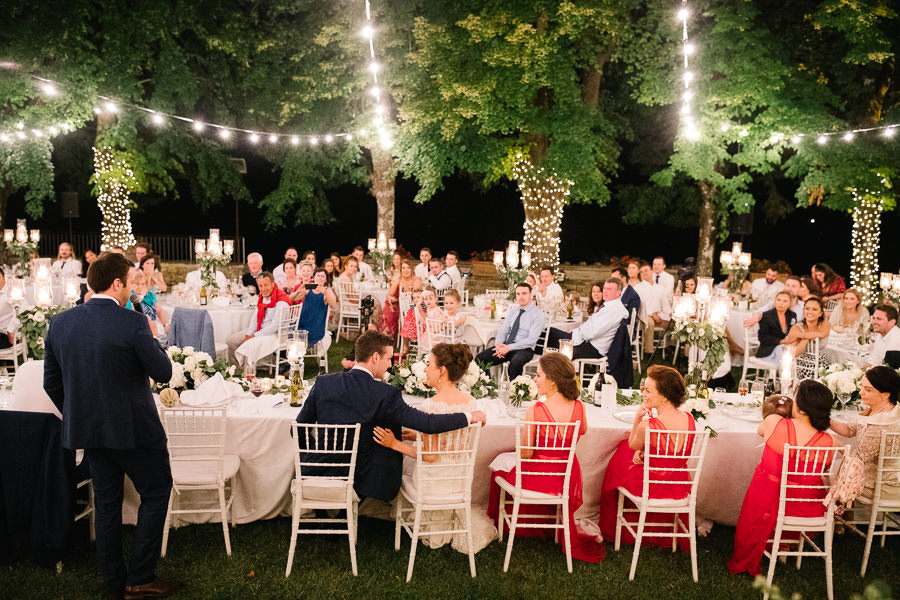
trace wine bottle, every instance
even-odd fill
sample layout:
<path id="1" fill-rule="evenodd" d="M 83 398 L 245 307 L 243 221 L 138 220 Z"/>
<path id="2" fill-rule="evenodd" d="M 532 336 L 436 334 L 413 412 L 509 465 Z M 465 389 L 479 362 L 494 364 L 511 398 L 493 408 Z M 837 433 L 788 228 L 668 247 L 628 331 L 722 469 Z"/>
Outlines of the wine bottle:
<path id="1" fill-rule="evenodd" d="M 207 291 L 206 287 L 205 285 L 201 287 L 200 294 L 200 304 L 201 306 L 205 306 L 208 304 Z"/>
<path id="2" fill-rule="evenodd" d="M 492 296 L 490 306 L 490 317 L 492 320 L 496 318 L 496 311 L 497 307 L 495 299 Z"/>

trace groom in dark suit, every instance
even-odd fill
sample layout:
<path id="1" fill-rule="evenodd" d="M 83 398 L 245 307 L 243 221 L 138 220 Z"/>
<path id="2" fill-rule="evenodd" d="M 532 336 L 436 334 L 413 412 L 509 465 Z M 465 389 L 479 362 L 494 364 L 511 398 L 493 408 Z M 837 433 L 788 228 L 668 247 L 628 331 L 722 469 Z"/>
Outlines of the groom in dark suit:
<path id="1" fill-rule="evenodd" d="M 133 265 L 121 254 L 105 253 L 90 266 L 87 276 L 89 287 L 97 291 L 89 301 L 59 314 L 52 319 L 46 338 L 46 355 L 44 367 L 44 389 L 62 414 L 63 446 L 70 449 L 83 448 L 90 469 L 95 496 L 97 553 L 110 598 L 169 597 L 181 587 L 179 583 L 155 579 L 154 569 L 160 553 L 162 533 L 172 484 L 166 437 L 149 388 L 148 377 L 166 383 L 172 376 L 171 362 L 151 333 L 147 319 L 143 314 L 123 308 L 128 300 L 134 275 Z M 127 570 L 122 552 L 121 528 L 124 477 L 127 473 L 141 497 L 133 558 Z"/>
<path id="2" fill-rule="evenodd" d="M 298 423 L 361 424 L 354 484 L 355 491 L 362 498 L 370 497 L 389 502 L 395 498 L 401 485 L 402 467 L 402 454 L 374 443 L 374 427 L 378 426 L 391 429 L 397 439 L 401 439 L 401 425 L 425 433 L 440 433 L 465 427 L 472 423 L 485 423 L 485 415 L 481 410 L 472 413 L 430 414 L 414 409 L 403 401 L 400 389 L 382 382 L 382 377 L 390 366 L 393 353 L 393 339 L 375 331 L 367 331 L 358 338 L 355 345 L 356 365 L 345 372 L 319 376 L 296 419 Z M 310 455 L 303 460 L 326 462 L 334 459 L 324 455 Z"/>

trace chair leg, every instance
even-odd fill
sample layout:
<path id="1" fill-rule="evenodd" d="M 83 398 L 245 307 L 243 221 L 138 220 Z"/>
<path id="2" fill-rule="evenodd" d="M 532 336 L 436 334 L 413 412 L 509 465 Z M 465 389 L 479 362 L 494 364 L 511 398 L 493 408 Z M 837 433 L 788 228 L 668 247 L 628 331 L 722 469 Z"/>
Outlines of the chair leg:
<path id="1" fill-rule="evenodd" d="M 92 482 L 88 482 L 88 489 L 90 513 L 89 512 L 90 541 L 95 542 L 96 540 L 95 524 L 96 520 L 96 514 L 94 492 Z"/>
<path id="2" fill-rule="evenodd" d="M 415 513 L 413 529 L 413 534 L 411 542 L 411 548 L 407 573 L 406 578 L 406 583 L 411 580 L 414 564 L 417 546 L 420 532 L 421 516 L 421 507 L 417 505 L 415 509 Z"/>
<path id="3" fill-rule="evenodd" d="M 505 511 L 506 495 L 504 489 L 500 487 L 499 496 L 498 508 L 497 527 L 499 536 L 498 538 L 500 543 L 503 543 L 504 533 L 504 523 Z"/>
<path id="4" fill-rule="evenodd" d="M 472 532 L 472 513 L 471 502 L 466 507 L 466 531 L 468 551 L 471 576 L 476 578 L 476 569 L 474 551 L 474 544 Z"/>
<path id="5" fill-rule="evenodd" d="M 402 494 L 399 494 L 396 501 L 393 505 L 392 510 L 395 522 L 395 533 L 394 546 L 396 552 L 400 549 L 402 524 L 402 518 L 403 498 Z"/>
<path id="6" fill-rule="evenodd" d="M 358 573 L 356 550 L 356 519 L 357 507 L 356 503 L 351 501 L 348 505 L 346 511 L 348 534 L 348 540 L 351 562 L 352 574 L 357 577 Z"/>
<path id="7" fill-rule="evenodd" d="M 692 507 L 689 514 L 690 546 L 692 569 L 692 574 L 693 580 L 696 584 L 698 581 L 698 568 L 697 545 L 696 536 L 695 509 Z"/>
<path id="8" fill-rule="evenodd" d="M 228 526 L 228 517 L 224 489 L 224 485 L 219 485 L 218 492 L 220 507 L 220 511 L 223 531 L 225 542 L 226 554 L 231 557 L 231 551 L 230 536 Z"/>
<path id="9" fill-rule="evenodd" d="M 519 510 L 519 505 L 520 507 L 518 496 L 513 501 L 513 510 L 512 519 L 510 525 L 509 537 L 504 562 L 503 571 L 507 572 L 513 546 Z"/>
<path id="10" fill-rule="evenodd" d="M 646 506 L 641 506 L 639 515 L 639 519 L 637 533 L 635 540 L 635 544 L 629 576 L 629 581 L 633 581 L 639 556 L 640 547 L 642 542 L 643 533 L 646 519 Z"/>
<path id="11" fill-rule="evenodd" d="M 566 557 L 567 567 L 568 572 L 572 573 L 573 568 L 572 563 L 572 557 L 569 521 L 571 517 L 569 514 L 569 509 L 567 501 L 563 500 L 562 507 L 562 521 L 563 529 L 564 549 Z"/>
<path id="12" fill-rule="evenodd" d="M 889 521 L 887 513 L 885 513 L 882 523 L 882 533 L 880 543 L 881 548 L 884 548 L 887 536 Z M 873 512 L 875 507 L 873 505 Z"/>
<path id="13" fill-rule="evenodd" d="M 802 553 L 804 548 L 805 542 L 805 538 L 802 532 L 798 544 L 798 553 Z M 797 559 L 796 568 L 799 570 L 801 567 L 802 558 L 802 554 L 798 554 Z"/>
<path id="14" fill-rule="evenodd" d="M 291 520 L 291 537 L 289 547 L 289 551 L 285 573 L 285 577 L 289 577 L 292 570 L 293 561 L 296 548 L 297 532 L 299 525 L 299 520 L 300 508 L 297 495 L 295 494 L 293 498 Z"/>
<path id="15" fill-rule="evenodd" d="M 774 577 L 775 568 L 777 563 L 781 540 L 782 530 L 780 522 L 776 527 L 775 533 L 774 535 L 767 577 L 766 581 L 767 587 L 771 587 Z M 768 591 L 764 595 L 764 600 L 768 600 Z"/>
<path id="16" fill-rule="evenodd" d="M 170 492 L 170 496 L 165 523 L 164 522 L 163 536 L 161 550 L 161 557 L 165 557 L 167 549 L 167 545 L 169 533 L 173 518 L 172 512 L 174 504 L 175 491 L 174 490 Z"/>
<path id="17" fill-rule="evenodd" d="M 832 556 L 833 534 L 833 523 L 832 521 L 826 529 L 824 542 L 825 548 L 826 586 L 828 600 L 833 600 L 834 596 L 833 591 L 833 571 Z"/>
<path id="18" fill-rule="evenodd" d="M 676 512 L 673 516 L 673 525 L 672 548 L 672 552 L 675 553 L 677 549 L 677 537 L 674 535 L 678 533 L 678 520 L 679 516 Z"/>
<path id="19" fill-rule="evenodd" d="M 618 491 L 618 500 L 616 524 L 615 541 L 614 549 L 618 551 L 620 550 L 621 540 L 621 530 L 622 532 L 624 513 L 623 514 L 624 504 L 624 496 L 621 491 Z"/>

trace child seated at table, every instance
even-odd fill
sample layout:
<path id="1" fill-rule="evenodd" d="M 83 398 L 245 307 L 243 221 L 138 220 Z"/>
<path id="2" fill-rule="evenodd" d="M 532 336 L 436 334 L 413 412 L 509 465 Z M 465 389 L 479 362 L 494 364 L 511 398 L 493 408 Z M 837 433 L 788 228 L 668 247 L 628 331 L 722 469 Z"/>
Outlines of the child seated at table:
<path id="1" fill-rule="evenodd" d="M 793 400 L 789 397 L 777 394 L 773 394 L 766 398 L 762 406 L 762 414 L 764 419 L 773 414 L 777 414 L 782 417 L 787 418 L 791 417 Z"/>
<path id="2" fill-rule="evenodd" d="M 468 315 L 464 314 L 459 314 L 459 310 L 461 305 L 461 297 L 458 291 L 454 289 L 449 289 L 444 296 L 444 311 L 445 319 L 453 324 L 455 328 L 459 328 L 465 324 Z"/>
<path id="3" fill-rule="evenodd" d="M 157 306 L 157 299 L 155 293 L 149 290 L 149 281 L 147 276 L 141 270 L 134 276 L 133 285 L 133 295 L 140 304 L 142 311 L 146 316 L 152 333 L 154 337 L 158 337 L 163 333 L 168 331 L 168 318 L 161 307 Z"/>

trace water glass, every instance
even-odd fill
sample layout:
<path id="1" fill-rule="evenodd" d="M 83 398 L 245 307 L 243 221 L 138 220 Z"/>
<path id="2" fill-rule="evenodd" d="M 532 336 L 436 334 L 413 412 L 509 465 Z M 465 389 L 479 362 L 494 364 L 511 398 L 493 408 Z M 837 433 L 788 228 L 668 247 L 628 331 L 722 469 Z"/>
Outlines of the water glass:
<path id="1" fill-rule="evenodd" d="M 738 388 L 738 392 L 742 399 L 749 393 L 749 382 L 745 379 L 741 379 Z"/>
<path id="2" fill-rule="evenodd" d="M 713 398 L 714 402 L 718 405 L 724 403 L 726 399 L 726 389 L 722 387 L 716 387 L 713 392 Z"/>
<path id="3" fill-rule="evenodd" d="M 751 396 L 755 404 L 761 405 L 765 398 L 765 381 L 753 381 L 751 388 Z"/>

